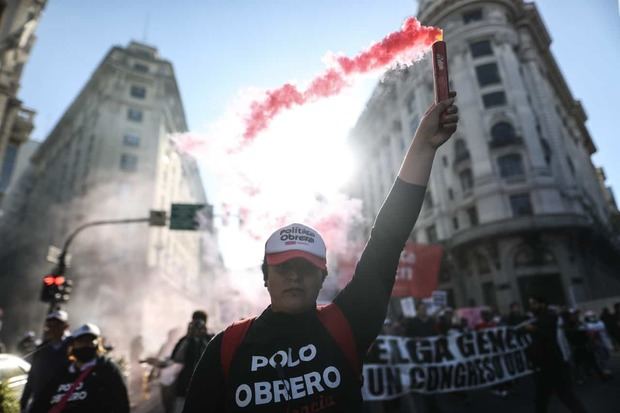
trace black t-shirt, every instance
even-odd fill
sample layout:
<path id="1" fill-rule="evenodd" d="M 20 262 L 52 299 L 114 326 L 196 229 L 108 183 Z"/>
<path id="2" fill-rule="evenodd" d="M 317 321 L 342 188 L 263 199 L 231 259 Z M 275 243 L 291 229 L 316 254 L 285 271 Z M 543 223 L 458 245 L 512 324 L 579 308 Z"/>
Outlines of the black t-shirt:
<path id="1" fill-rule="evenodd" d="M 64 371 L 69 365 L 69 361 L 67 351 L 67 343 L 63 342 L 56 344 L 57 345 L 47 342 L 41 345 L 33 356 L 31 367 L 28 376 L 28 380 L 23 392 L 21 400 L 21 406 L 23 410 L 28 404 L 30 398 L 36 399 L 45 388 L 53 377 L 60 372 Z"/>
<path id="2" fill-rule="evenodd" d="M 360 379 L 347 362 L 340 348 L 318 319 L 316 310 L 294 315 L 276 313 L 267 308 L 254 322 L 234 356 L 229 373 L 229 380 L 225 383 L 221 362 L 222 333 L 218 334 L 209 344 L 194 373 L 183 413 L 232 412 L 290 412 L 320 411 L 325 413 L 362 411 Z M 425 192 L 425 187 L 409 184 L 397 179 L 376 220 L 368 242 L 357 266 L 352 281 L 334 298 L 334 304 L 340 308 L 351 328 L 358 354 L 361 361 L 383 325 L 401 252 L 418 216 Z"/>
<path id="3" fill-rule="evenodd" d="M 113 362 L 104 357 L 99 357 L 96 361 L 94 368 L 76 388 L 70 397 L 62 413 L 129 413 L 130 408 L 126 387 L 121 372 Z M 32 403 L 31 413 L 46 413 L 58 403 L 69 390 L 82 373 L 72 365 L 52 379 L 40 397 Z"/>
<path id="4" fill-rule="evenodd" d="M 192 336 L 185 336 L 180 339 L 173 350 L 171 358 L 175 362 L 183 364 L 183 367 L 179 373 L 175 383 L 177 396 L 184 397 L 188 389 L 191 377 L 196 366 L 209 341 L 212 339 L 213 335 L 208 334 L 198 337 Z"/>

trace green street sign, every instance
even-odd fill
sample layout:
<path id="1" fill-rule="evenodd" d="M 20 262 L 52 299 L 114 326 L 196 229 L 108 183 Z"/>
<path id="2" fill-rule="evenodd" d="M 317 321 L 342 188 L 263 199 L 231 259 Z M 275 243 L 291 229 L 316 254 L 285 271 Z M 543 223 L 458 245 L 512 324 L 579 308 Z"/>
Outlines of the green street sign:
<path id="1" fill-rule="evenodd" d="M 199 227 L 199 223 L 196 214 L 206 206 L 205 204 L 171 204 L 171 211 L 169 229 L 172 230 L 197 230 Z"/>

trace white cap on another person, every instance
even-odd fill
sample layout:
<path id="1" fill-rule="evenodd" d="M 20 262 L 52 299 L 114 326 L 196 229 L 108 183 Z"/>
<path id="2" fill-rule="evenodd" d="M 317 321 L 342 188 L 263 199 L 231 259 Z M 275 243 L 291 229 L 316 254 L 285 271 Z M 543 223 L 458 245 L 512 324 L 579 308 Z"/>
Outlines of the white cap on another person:
<path id="1" fill-rule="evenodd" d="M 278 265 L 294 258 L 301 258 L 305 259 L 320 269 L 326 270 L 326 249 L 324 241 L 318 232 L 312 228 L 302 224 L 297 223 L 293 223 L 277 230 L 270 236 L 265 245 L 265 251 L 266 261 L 268 265 Z"/>
<path id="2" fill-rule="evenodd" d="M 46 316 L 46 320 L 50 320 L 55 319 L 66 323 L 68 320 L 68 315 L 66 311 L 61 310 L 57 310 L 50 313 Z"/>
<path id="3" fill-rule="evenodd" d="M 86 323 L 75 330 L 71 335 L 72 338 L 76 339 L 82 336 L 87 335 L 91 335 L 97 337 L 99 337 L 101 334 L 99 327 L 94 324 L 90 323 Z"/>

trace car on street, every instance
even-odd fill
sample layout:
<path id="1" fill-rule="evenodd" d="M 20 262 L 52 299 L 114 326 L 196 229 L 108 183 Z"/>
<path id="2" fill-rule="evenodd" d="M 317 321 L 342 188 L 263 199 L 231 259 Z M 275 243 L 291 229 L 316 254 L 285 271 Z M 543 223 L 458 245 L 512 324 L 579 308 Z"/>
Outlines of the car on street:
<path id="1" fill-rule="evenodd" d="M 30 369 L 30 364 L 19 357 L 11 354 L 0 354 L 0 382 L 6 383 L 11 390 L 15 392 L 17 400 L 20 399 L 25 385 L 27 381 L 28 373 Z"/>

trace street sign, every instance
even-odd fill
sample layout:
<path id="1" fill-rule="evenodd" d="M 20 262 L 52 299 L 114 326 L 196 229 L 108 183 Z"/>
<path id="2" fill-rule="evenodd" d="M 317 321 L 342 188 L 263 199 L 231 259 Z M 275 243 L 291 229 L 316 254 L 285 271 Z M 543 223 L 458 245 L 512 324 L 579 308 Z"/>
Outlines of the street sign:
<path id="1" fill-rule="evenodd" d="M 167 217 L 166 215 L 166 211 L 160 210 L 150 210 L 149 213 L 149 226 L 166 226 L 166 221 Z"/>
<path id="2" fill-rule="evenodd" d="M 171 211 L 169 229 L 174 230 L 197 230 L 199 227 L 199 223 L 197 213 L 205 207 L 205 204 L 171 204 Z"/>
<path id="3" fill-rule="evenodd" d="M 48 251 L 46 259 L 49 262 L 54 264 L 58 264 L 59 262 L 59 258 L 62 252 L 63 251 L 59 248 L 52 245 L 48 246 Z M 66 252 L 64 262 L 65 260 L 65 267 L 69 269 L 71 262 L 71 254 L 67 253 Z"/>

